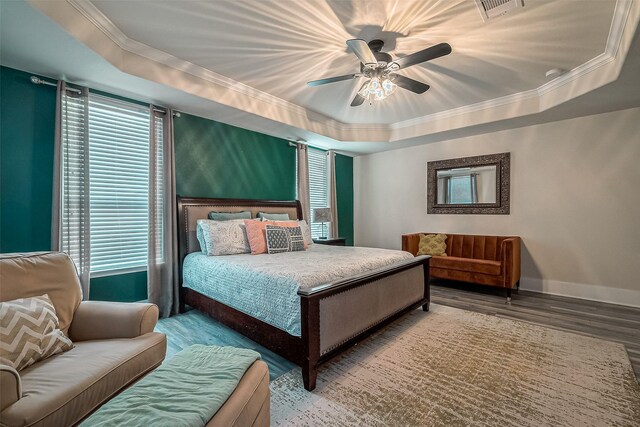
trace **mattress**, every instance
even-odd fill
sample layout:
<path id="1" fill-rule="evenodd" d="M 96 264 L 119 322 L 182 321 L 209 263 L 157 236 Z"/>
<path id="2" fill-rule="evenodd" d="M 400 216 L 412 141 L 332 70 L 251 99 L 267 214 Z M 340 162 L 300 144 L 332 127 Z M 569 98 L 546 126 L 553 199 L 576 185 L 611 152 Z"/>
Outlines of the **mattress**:
<path id="1" fill-rule="evenodd" d="M 332 246 L 313 244 L 305 251 L 255 255 L 245 254 L 222 256 L 209 256 L 196 252 L 187 255 L 183 264 L 183 285 L 213 299 L 296 336 L 301 336 L 300 308 L 299 289 L 308 289 L 313 287 L 392 265 L 413 257 L 409 252 L 374 248 Z"/>

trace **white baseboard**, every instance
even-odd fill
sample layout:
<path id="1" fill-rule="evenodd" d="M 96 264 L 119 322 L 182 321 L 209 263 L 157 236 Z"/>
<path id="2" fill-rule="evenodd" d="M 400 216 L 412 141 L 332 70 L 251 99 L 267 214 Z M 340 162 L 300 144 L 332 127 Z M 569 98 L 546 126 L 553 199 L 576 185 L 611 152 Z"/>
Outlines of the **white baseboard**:
<path id="1" fill-rule="evenodd" d="M 567 282 L 537 278 L 522 277 L 520 283 L 520 289 L 524 290 L 549 294 L 610 303 L 634 307 L 640 307 L 640 289 L 636 290 L 622 289 L 596 285 Z"/>

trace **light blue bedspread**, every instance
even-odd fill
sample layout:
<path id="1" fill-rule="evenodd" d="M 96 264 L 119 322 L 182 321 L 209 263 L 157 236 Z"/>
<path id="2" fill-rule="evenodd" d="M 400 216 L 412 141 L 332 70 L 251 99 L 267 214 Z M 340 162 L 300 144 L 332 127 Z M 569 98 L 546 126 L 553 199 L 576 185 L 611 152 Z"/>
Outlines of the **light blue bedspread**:
<path id="1" fill-rule="evenodd" d="M 130 426 L 161 427 L 199 427 L 205 425 L 234 391 L 245 372 L 261 356 L 256 351 L 241 348 L 194 345 L 178 353 L 170 360 L 104 405 L 80 425 L 84 427 Z"/>
<path id="2" fill-rule="evenodd" d="M 299 289 L 309 288 L 364 273 L 394 264 L 414 257 L 409 253 L 396 250 L 356 247 L 342 247 L 314 244 L 306 251 L 255 255 L 247 254 L 220 256 L 208 256 L 198 252 L 189 254 L 185 259 L 183 266 L 183 284 L 187 287 L 271 325 L 279 328 L 295 336 L 301 336 L 300 307 L 300 299 L 297 293 Z"/>

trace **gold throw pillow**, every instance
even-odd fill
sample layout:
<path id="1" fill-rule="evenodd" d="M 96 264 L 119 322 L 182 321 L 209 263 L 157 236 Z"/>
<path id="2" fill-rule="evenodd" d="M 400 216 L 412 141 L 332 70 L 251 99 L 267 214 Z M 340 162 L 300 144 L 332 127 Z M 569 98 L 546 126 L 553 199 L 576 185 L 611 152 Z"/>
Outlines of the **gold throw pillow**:
<path id="1" fill-rule="evenodd" d="M 446 256 L 446 241 L 447 237 L 446 234 L 420 234 L 419 249 L 417 255 L 445 256 Z"/>

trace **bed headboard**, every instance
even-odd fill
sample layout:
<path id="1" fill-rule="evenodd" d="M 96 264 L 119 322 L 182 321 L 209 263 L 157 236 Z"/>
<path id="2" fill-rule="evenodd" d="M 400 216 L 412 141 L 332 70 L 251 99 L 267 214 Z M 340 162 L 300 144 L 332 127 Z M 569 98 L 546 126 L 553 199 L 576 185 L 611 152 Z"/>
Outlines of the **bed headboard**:
<path id="1" fill-rule="evenodd" d="M 252 212 L 252 217 L 255 218 L 258 212 L 278 213 L 287 212 L 290 218 L 302 219 L 302 209 L 299 201 L 281 201 L 237 199 L 181 197 L 177 196 L 178 220 L 178 249 L 179 255 L 178 259 L 180 275 L 180 283 L 182 276 L 182 263 L 187 254 L 200 250 L 200 246 L 196 236 L 196 220 L 201 219 L 207 219 L 209 211 L 230 212 L 247 210 Z"/>

